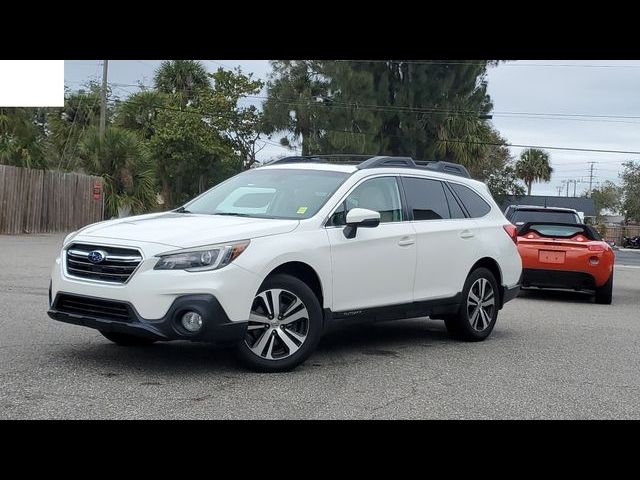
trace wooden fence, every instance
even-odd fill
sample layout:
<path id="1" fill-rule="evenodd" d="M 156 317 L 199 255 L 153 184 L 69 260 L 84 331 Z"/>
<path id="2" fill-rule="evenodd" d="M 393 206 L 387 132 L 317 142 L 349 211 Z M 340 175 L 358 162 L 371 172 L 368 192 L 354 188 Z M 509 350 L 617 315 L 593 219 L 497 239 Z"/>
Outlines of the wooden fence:
<path id="1" fill-rule="evenodd" d="M 0 165 L 0 234 L 42 233 L 72 231 L 88 224 L 103 220 L 103 181 L 101 177 L 47 170 L 36 170 Z"/>
<path id="2" fill-rule="evenodd" d="M 630 225 L 628 226 L 607 226 L 598 230 L 603 234 L 603 238 L 607 241 L 613 241 L 616 245 L 621 246 L 622 244 L 622 236 L 632 237 L 640 234 L 640 225 Z"/>

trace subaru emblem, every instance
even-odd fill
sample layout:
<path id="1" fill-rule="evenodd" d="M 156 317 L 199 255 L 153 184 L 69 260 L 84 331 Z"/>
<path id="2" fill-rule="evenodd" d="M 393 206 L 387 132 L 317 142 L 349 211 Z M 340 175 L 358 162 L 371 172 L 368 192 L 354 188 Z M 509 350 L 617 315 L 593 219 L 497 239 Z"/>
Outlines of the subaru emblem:
<path id="1" fill-rule="evenodd" d="M 95 264 L 100 263 L 105 260 L 106 256 L 106 252 L 99 250 L 95 250 L 88 253 L 87 258 L 90 262 Z"/>

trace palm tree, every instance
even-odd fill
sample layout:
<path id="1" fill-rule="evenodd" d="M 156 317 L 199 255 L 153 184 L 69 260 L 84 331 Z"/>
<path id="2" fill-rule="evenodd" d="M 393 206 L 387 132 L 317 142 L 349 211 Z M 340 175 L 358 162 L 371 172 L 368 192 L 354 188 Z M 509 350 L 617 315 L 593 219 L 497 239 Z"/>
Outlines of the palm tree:
<path id="1" fill-rule="evenodd" d="M 0 109 L 0 164 L 5 164 L 28 168 L 47 168 L 45 155 L 46 145 L 46 139 L 38 108 L 20 107 L 6 107 Z"/>
<path id="2" fill-rule="evenodd" d="M 81 139 L 79 156 L 83 167 L 89 174 L 102 176 L 105 182 L 106 208 L 108 216 L 115 216 L 124 211 L 131 211 L 135 214 L 143 213 L 155 205 L 155 173 L 152 164 L 142 150 L 139 138 L 134 133 L 121 128 L 112 126 L 106 129 L 103 143 L 101 145 L 98 128 L 92 126 Z"/>
<path id="3" fill-rule="evenodd" d="M 516 176 L 524 181 L 527 187 L 527 194 L 531 196 L 532 183 L 537 181 L 550 182 L 553 169 L 550 165 L 550 158 L 548 153 L 539 149 L 531 148 L 522 152 L 519 159 L 516 163 Z"/>
<path id="4" fill-rule="evenodd" d="M 194 60 L 168 60 L 161 63 L 160 67 L 156 70 L 154 78 L 154 84 L 157 90 L 163 93 L 177 95 L 180 99 L 182 104 L 186 105 L 191 101 L 195 100 L 199 91 L 205 89 L 210 89 L 211 85 L 209 75 L 201 62 Z"/>
<path id="5" fill-rule="evenodd" d="M 157 107 L 162 108 L 166 95 L 154 90 L 147 90 L 133 94 L 124 101 L 119 104 L 116 117 L 116 123 L 128 130 L 138 132 L 143 138 L 148 140 L 154 133 L 154 122 L 157 116 Z"/>

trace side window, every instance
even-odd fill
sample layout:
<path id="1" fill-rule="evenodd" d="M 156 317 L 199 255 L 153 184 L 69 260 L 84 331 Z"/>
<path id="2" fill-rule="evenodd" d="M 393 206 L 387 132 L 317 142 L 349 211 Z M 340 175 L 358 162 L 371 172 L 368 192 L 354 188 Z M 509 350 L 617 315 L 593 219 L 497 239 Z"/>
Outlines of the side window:
<path id="1" fill-rule="evenodd" d="M 466 217 L 460 205 L 457 200 L 451 192 L 449 188 L 445 188 L 445 191 L 448 203 L 451 216 L 452 219 L 457 219 L 466 218 Z"/>
<path id="2" fill-rule="evenodd" d="M 346 219 L 345 204 L 343 201 L 334 212 L 331 216 L 327 222 L 326 226 L 342 226 L 346 225 Z"/>
<path id="3" fill-rule="evenodd" d="M 413 212 L 413 216 L 414 220 L 431 220 L 446 219 L 450 218 L 450 214 L 445 193 L 444 185 L 440 181 L 422 178 L 410 177 L 403 177 L 403 183 L 409 207 Z"/>
<path id="4" fill-rule="evenodd" d="M 376 211 L 380 213 L 381 223 L 397 222 L 402 221 L 402 213 L 401 202 L 396 177 L 381 177 L 365 181 L 356 188 L 337 209 L 329 220 L 328 225 L 335 226 L 346 225 L 346 213 L 353 208 L 363 208 Z"/>
<path id="5" fill-rule="evenodd" d="M 489 204 L 485 200 L 472 190 L 469 188 L 460 184 L 450 183 L 450 186 L 457 195 L 472 218 L 476 218 L 481 217 L 490 212 L 491 208 Z"/>

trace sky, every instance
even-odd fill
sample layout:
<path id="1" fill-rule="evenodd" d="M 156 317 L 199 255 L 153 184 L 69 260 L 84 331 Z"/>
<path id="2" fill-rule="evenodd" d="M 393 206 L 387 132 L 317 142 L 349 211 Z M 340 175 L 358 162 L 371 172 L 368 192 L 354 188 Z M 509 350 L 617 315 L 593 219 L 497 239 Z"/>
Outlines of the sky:
<path id="1" fill-rule="evenodd" d="M 622 163 L 629 160 L 640 160 L 640 154 L 626 154 L 572 151 L 548 148 L 553 147 L 640 152 L 640 61 L 604 60 L 523 60 L 504 62 L 488 69 L 488 90 L 494 106 L 492 124 L 510 144 L 541 146 L 549 153 L 554 171 L 550 183 L 535 183 L 531 192 L 535 195 L 558 195 L 558 189 L 562 187 L 562 195 L 573 195 L 574 187 L 578 195 L 588 189 L 590 162 L 593 162 L 593 187 L 607 180 L 618 183 Z M 108 64 L 108 80 L 112 86 L 113 94 L 122 98 L 139 90 L 136 84 L 151 85 L 154 72 L 161 60 L 110 60 Z M 102 60 L 72 60 L 65 62 L 65 84 L 72 89 L 77 89 L 90 80 L 100 81 L 102 77 Z M 254 78 L 266 80 L 270 71 L 269 60 L 201 60 L 209 70 L 240 67 L 244 73 L 253 73 Z M 264 160 L 292 152 L 277 144 L 277 138 L 268 139 L 264 137 L 265 144 L 257 159 Z M 510 150 L 516 158 L 525 148 L 512 146 Z M 262 102 L 256 99 L 246 99 L 246 103 Z"/>

